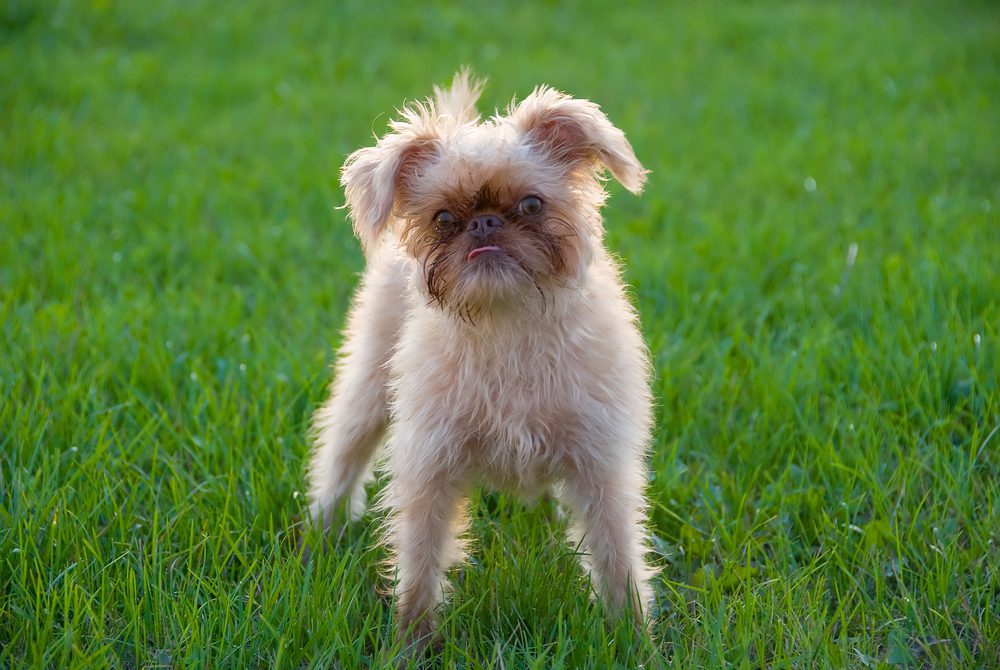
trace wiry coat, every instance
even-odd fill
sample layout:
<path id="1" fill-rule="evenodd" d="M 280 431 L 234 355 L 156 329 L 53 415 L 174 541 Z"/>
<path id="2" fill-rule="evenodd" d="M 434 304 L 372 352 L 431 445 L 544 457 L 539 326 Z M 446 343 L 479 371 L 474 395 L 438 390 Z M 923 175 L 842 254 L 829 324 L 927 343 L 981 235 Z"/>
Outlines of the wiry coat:
<path id="1" fill-rule="evenodd" d="M 311 519 L 329 524 L 339 502 L 349 498 L 354 515 L 363 510 L 365 481 L 378 445 L 385 439 L 385 464 L 390 476 L 384 495 L 401 628 L 419 638 L 431 630 L 444 569 L 461 555 L 458 539 L 464 526 L 462 502 L 469 487 L 481 482 L 530 494 L 553 488 L 574 514 L 576 541 L 581 541 L 599 593 L 609 605 L 647 612 L 651 597 L 644 555 L 644 455 L 651 427 L 648 356 L 616 264 L 603 245 L 601 172 L 606 168 L 631 191 L 639 192 L 646 175 L 625 138 L 594 105 L 542 87 L 503 115 L 481 122 L 473 110 L 480 87 L 461 72 L 449 91 L 435 90 L 436 98 L 407 109 L 375 147 L 355 151 L 345 164 L 343 179 L 354 225 L 369 260 L 350 313 L 329 401 L 315 414 L 316 443 L 309 472 Z"/>

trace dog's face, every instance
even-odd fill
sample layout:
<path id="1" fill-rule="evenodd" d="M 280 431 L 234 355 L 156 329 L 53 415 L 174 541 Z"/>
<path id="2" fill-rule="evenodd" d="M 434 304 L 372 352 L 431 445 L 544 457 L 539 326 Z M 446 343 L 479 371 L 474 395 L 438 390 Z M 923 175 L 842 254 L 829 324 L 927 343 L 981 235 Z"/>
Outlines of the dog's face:
<path id="1" fill-rule="evenodd" d="M 480 88 L 461 73 L 449 91 L 436 90 L 435 98 L 402 111 L 403 120 L 392 122 L 392 130 L 373 147 L 359 150 L 346 160 L 342 178 L 356 232 L 367 249 L 376 246 L 389 228 L 422 269 L 420 285 L 433 304 L 466 316 L 544 299 L 548 288 L 580 281 L 603 231 L 599 210 L 606 196 L 600 180 L 605 167 L 632 192 L 639 192 L 646 176 L 625 137 L 592 102 L 570 98 L 549 88 L 539 88 L 506 114 L 481 122 L 473 109 Z"/>

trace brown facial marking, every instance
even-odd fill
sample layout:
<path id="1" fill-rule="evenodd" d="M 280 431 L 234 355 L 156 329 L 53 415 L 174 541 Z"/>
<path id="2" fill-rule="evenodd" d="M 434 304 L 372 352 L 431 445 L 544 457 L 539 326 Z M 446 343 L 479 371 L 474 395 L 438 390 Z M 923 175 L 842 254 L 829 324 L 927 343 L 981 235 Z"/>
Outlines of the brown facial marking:
<path id="1" fill-rule="evenodd" d="M 530 165 L 518 169 L 481 175 L 484 179 L 472 188 L 447 184 L 434 169 L 424 175 L 430 183 L 438 182 L 440 189 L 417 190 L 417 197 L 405 199 L 400 203 L 402 239 L 407 250 L 421 265 L 424 285 L 432 303 L 468 319 L 489 306 L 505 302 L 522 303 L 537 301 L 540 295 L 544 306 L 549 291 L 578 273 L 586 232 L 577 229 L 581 224 L 577 199 L 559 199 L 558 194 L 548 195 L 532 185 Z M 487 233 L 472 231 L 470 224 L 474 217 L 495 216 L 502 224 L 492 226 Z M 486 246 L 499 248 L 468 257 L 472 251 Z M 538 200 L 529 207 L 522 207 L 522 201 L 529 196 Z M 529 170 L 526 181 L 520 173 Z M 444 211 L 448 216 L 436 216 Z"/>
<path id="2" fill-rule="evenodd" d="M 495 210 L 501 207 L 501 196 L 499 190 L 488 184 L 480 188 L 476 193 L 473 199 L 472 208 L 476 213 L 487 210 Z"/>

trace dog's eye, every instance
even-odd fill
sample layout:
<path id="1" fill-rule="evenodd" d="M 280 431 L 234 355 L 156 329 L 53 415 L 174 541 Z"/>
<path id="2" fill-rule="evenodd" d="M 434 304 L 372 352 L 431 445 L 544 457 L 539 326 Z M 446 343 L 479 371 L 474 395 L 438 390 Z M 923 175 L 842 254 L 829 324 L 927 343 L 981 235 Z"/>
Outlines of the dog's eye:
<path id="1" fill-rule="evenodd" d="M 443 230 L 448 229 L 456 223 L 456 218 L 449 210 L 439 210 L 434 216 L 433 221 L 436 227 Z"/>
<path id="2" fill-rule="evenodd" d="M 527 196 L 520 201 L 519 205 L 519 209 L 522 214 L 529 215 L 535 215 L 541 212 L 543 207 L 543 203 L 541 199 L 535 196 Z"/>

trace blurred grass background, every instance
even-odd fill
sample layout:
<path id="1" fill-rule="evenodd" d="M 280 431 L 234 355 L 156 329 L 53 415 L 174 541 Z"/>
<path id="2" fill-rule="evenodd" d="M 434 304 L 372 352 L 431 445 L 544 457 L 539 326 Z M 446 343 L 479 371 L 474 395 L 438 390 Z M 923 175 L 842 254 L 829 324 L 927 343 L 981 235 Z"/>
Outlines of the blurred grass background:
<path id="1" fill-rule="evenodd" d="M 561 523 L 546 505 L 529 509 L 504 494 L 484 493 L 475 500 L 474 553 L 455 583 L 436 660 L 444 667 L 996 667 L 1000 662 L 1000 363 L 1000 160 L 1000 10 L 994 3 L 494 3 L 462 8 L 443 3 L 90 2 L 6 0 L 0 11 L 0 667 L 368 667 L 395 663 L 389 602 L 379 596 L 371 520 L 350 530 L 333 553 L 303 569 L 283 534 L 301 503 L 308 414 L 323 397 L 338 333 L 362 260 L 343 211 L 336 173 L 346 153 L 371 143 L 403 100 L 423 97 L 465 63 L 490 80 L 482 108 L 488 112 L 543 82 L 600 103 L 653 173 L 639 200 L 614 187 L 607 218 L 610 246 L 623 257 L 655 362 L 658 416 L 650 491 L 659 612 L 650 638 L 603 618 L 589 603 Z"/>

